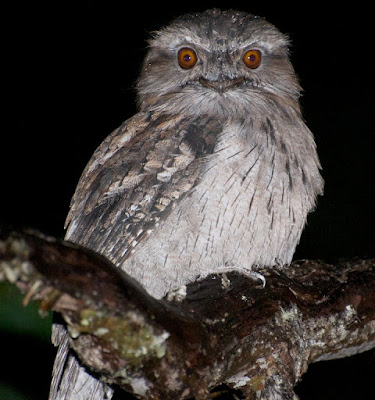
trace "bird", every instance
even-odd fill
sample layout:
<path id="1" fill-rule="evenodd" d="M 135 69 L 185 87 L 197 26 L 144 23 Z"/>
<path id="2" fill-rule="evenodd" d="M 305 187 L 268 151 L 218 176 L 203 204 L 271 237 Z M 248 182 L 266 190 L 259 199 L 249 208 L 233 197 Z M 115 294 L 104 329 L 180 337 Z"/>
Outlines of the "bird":
<path id="1" fill-rule="evenodd" d="M 136 84 L 138 112 L 110 134 L 96 150 L 83 172 L 74 194 L 66 221 L 66 240 L 82 245 L 103 255 L 141 284 L 150 295 L 159 299 L 191 282 L 216 274 L 232 271 L 255 277 L 259 268 L 282 268 L 291 262 L 309 213 L 315 208 L 318 196 L 323 194 L 324 183 L 314 137 L 304 121 L 299 101 L 302 89 L 289 57 L 290 39 L 262 17 L 240 11 L 211 9 L 178 17 L 169 24 L 151 35 L 139 78 Z M 50 399 L 110 398 L 113 391 L 90 375 L 68 350 L 66 329 L 60 325 L 54 327 L 54 343 L 59 346 Z"/>

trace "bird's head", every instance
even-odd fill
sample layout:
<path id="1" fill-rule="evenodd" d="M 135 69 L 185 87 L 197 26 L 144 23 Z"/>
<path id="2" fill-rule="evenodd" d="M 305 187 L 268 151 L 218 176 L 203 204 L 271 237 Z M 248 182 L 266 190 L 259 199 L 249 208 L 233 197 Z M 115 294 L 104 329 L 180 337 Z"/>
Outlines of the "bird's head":
<path id="1" fill-rule="evenodd" d="M 192 112 L 196 110 L 202 113 L 232 113 L 238 111 L 250 110 L 252 105 L 261 103 L 262 96 L 278 96 L 298 101 L 300 90 L 297 78 L 288 56 L 289 39 L 276 28 L 262 18 L 246 13 L 234 11 L 222 11 L 214 9 L 201 13 L 181 17 L 175 20 L 167 27 L 154 33 L 149 43 L 149 48 L 137 86 L 138 92 L 138 102 L 141 109 L 157 105 L 161 108 L 166 106 L 175 108 L 175 112 Z"/>

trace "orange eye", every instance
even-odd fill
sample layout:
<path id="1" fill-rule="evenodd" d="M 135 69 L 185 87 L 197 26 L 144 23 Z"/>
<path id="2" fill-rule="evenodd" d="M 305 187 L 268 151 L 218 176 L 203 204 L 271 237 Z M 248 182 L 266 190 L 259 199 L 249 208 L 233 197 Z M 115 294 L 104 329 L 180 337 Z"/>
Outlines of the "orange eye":
<path id="1" fill-rule="evenodd" d="M 186 69 L 190 69 L 194 67 L 197 61 L 197 56 L 194 50 L 190 48 L 186 47 L 182 48 L 178 51 L 178 62 L 181 68 Z"/>
<path id="2" fill-rule="evenodd" d="M 244 54 L 243 59 L 243 61 L 247 67 L 251 69 L 255 69 L 259 67 L 260 63 L 261 63 L 262 55 L 260 51 L 255 49 L 251 49 L 253 50 L 249 50 Z"/>

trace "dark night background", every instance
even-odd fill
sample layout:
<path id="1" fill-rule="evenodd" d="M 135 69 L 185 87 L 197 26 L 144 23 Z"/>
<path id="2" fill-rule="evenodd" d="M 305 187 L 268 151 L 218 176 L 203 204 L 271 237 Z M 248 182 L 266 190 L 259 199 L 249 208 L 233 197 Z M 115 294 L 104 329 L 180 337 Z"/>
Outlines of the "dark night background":
<path id="1" fill-rule="evenodd" d="M 17 2 L 1 12 L 5 28 L 2 64 L 7 69 L 2 75 L 2 94 L 6 104 L 2 119 L 0 223 L 17 227 L 31 227 L 58 237 L 64 236 L 64 221 L 75 186 L 84 167 L 94 150 L 113 129 L 136 112 L 134 84 L 145 52 L 148 33 L 166 24 L 174 17 L 186 12 L 200 11 L 214 7 L 239 9 L 263 16 L 291 37 L 293 43 L 291 58 L 305 91 L 301 100 L 304 116 L 316 139 L 326 184 L 324 197 L 320 198 L 316 212 L 310 216 L 295 258 L 318 258 L 333 262 L 341 258 L 360 257 L 375 257 L 374 176 L 374 52 L 373 10 L 356 2 L 348 7 L 328 9 L 316 2 L 275 5 L 268 2 L 187 2 L 164 5 L 138 3 L 130 6 L 128 1 L 80 1 L 76 2 Z M 46 399 L 54 352 L 53 346 L 48 344 L 48 323 L 36 334 L 20 308 L 13 292 L 6 288 L 0 292 L 0 348 L 2 360 L 0 370 L 0 400 Z M 312 365 L 298 389 L 301 399 L 372 399 L 374 395 L 366 394 L 375 376 L 375 352 L 371 351 L 352 358 Z M 15 320 L 16 328 L 6 325 L 10 319 Z M 5 352 L 8 365 L 5 370 L 4 356 Z"/>

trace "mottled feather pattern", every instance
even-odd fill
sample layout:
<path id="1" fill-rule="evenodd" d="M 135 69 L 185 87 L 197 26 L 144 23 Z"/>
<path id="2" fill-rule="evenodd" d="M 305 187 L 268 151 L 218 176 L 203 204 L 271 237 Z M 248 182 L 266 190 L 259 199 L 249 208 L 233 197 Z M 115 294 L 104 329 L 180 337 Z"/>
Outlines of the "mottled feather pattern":
<path id="1" fill-rule="evenodd" d="M 162 296 L 167 290 L 210 273 L 213 264 L 216 271 L 239 270 L 246 272 L 258 265 L 282 265 L 290 261 L 304 225 L 307 213 L 315 205 L 315 194 L 309 189 L 321 181 L 317 167 L 313 175 L 304 170 L 309 163 L 317 164 L 314 141 L 293 103 L 281 102 L 274 98 L 272 107 L 282 118 L 275 120 L 259 112 L 263 106 L 261 100 L 249 110 L 253 112 L 241 120 L 229 118 L 225 119 L 209 116 L 194 116 L 153 118 L 151 113 L 143 113 L 143 120 L 138 120 L 136 133 L 129 132 L 132 120 L 113 133 L 104 145 L 100 146 L 88 167 L 89 173 L 83 173 L 72 204 L 75 217 L 71 220 L 68 232 L 69 240 L 75 241 L 102 253 L 145 285 L 156 296 Z M 299 146 L 301 150 L 297 153 L 292 149 Z M 117 142 L 126 144 L 118 147 Z"/>
<path id="2" fill-rule="evenodd" d="M 247 13 L 215 10 L 182 16 L 152 35 L 137 86 L 138 112 L 107 137 L 92 156 L 79 181 L 67 220 L 68 229 L 66 239 L 88 247 L 104 255 L 142 284 L 153 297 L 160 298 L 188 283 L 214 273 L 237 271 L 255 277 L 257 267 L 281 268 L 291 261 L 309 213 L 315 206 L 317 197 L 324 191 L 314 137 L 302 119 L 299 102 L 301 88 L 288 56 L 290 43 L 288 38 L 264 19 Z M 113 391 L 86 373 L 72 353 L 67 357 L 67 336 L 65 330 L 54 328 L 56 343 L 61 343 L 55 366 L 50 399 L 102 400 Z M 197 57 L 188 69 L 178 63 L 178 54 L 183 47 Z M 254 68 L 249 68 L 243 60 L 249 49 L 261 54 L 261 62 Z"/>
<path id="3" fill-rule="evenodd" d="M 188 124 L 185 118 L 170 118 L 154 119 L 149 112 L 143 115 L 144 119 L 137 127 L 137 133 L 129 132 L 129 125 L 134 125 L 132 120 L 118 129 L 99 147 L 87 169 L 83 174 L 73 199 L 71 211 L 67 219 L 69 240 L 76 241 L 96 250 L 101 248 L 108 257 L 119 264 L 127 258 L 134 247 L 152 231 L 153 227 L 168 215 L 168 211 L 196 184 L 201 167 L 205 163 L 204 158 L 213 152 L 216 137 L 222 128 L 219 122 L 205 117 L 190 119 Z"/>

